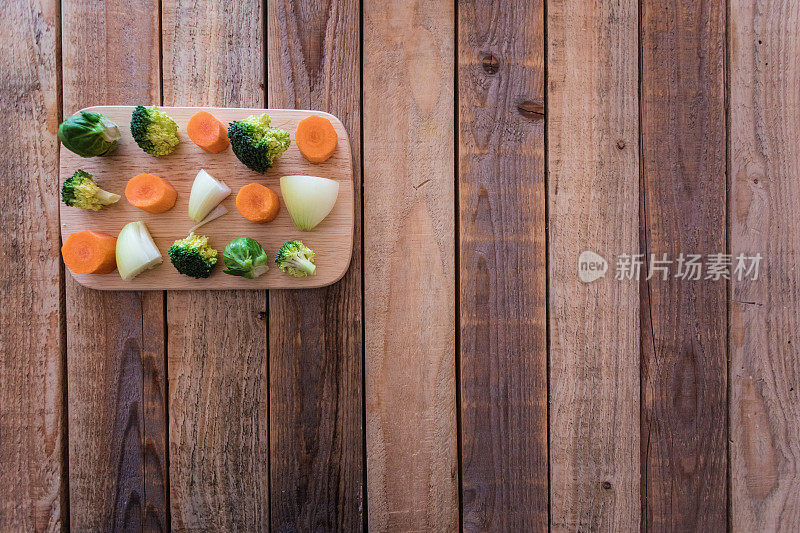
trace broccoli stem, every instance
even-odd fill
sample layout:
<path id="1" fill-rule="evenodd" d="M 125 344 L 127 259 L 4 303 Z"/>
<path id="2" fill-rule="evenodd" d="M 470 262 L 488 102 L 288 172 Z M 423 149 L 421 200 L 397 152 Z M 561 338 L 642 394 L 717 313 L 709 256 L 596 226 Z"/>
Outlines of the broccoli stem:
<path id="1" fill-rule="evenodd" d="M 313 263 L 308 260 L 304 258 L 299 256 L 292 257 L 292 262 L 294 267 L 305 272 L 310 275 L 315 272 L 316 267 Z"/>
<path id="2" fill-rule="evenodd" d="M 119 195 L 100 189 L 95 195 L 102 205 L 107 205 L 115 203 L 120 199 Z"/>

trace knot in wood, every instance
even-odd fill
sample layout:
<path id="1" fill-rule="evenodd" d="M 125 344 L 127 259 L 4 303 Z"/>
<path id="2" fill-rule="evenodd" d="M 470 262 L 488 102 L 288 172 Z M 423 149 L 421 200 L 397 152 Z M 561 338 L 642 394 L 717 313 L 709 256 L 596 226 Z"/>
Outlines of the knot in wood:
<path id="1" fill-rule="evenodd" d="M 491 75 L 496 74 L 499 69 L 499 61 L 492 53 L 488 52 L 481 52 L 479 57 L 483 70 L 487 73 Z"/>

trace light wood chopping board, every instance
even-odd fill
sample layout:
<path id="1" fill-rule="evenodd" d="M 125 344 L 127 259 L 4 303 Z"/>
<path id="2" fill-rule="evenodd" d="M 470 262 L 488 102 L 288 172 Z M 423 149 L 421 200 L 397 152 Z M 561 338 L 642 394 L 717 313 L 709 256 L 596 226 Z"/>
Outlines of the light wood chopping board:
<path id="1" fill-rule="evenodd" d="M 338 281 L 347 270 L 351 259 L 354 219 L 353 173 L 351 151 L 348 134 L 340 121 L 328 113 L 306 110 L 193 107 L 159 107 L 178 123 L 181 144 L 168 156 L 154 157 L 141 150 L 130 135 L 130 122 L 133 106 L 98 106 L 85 109 L 101 113 L 117 124 L 123 135 L 115 151 L 110 156 L 83 158 L 61 146 L 60 157 L 61 183 L 79 169 L 91 173 L 100 188 L 122 195 L 119 202 L 97 212 L 60 205 L 61 232 L 63 241 L 73 232 L 87 229 L 100 231 L 116 236 L 125 224 L 139 220 L 145 223 L 164 258 L 162 265 L 124 282 L 116 271 L 103 275 L 71 274 L 83 286 L 103 290 L 273 289 L 322 287 Z M 186 133 L 186 123 L 199 108 L 210 112 L 224 124 L 256 114 L 268 113 L 274 126 L 290 132 L 292 144 L 265 175 L 252 171 L 238 160 L 230 147 L 220 154 L 209 154 L 194 144 Z M 232 188 L 232 193 L 223 203 L 230 212 L 198 229 L 197 233 L 209 236 L 210 244 L 218 250 L 218 262 L 209 278 L 195 279 L 178 273 L 169 261 L 167 251 L 174 241 L 185 237 L 195 224 L 188 216 L 188 202 L 192 184 L 199 169 L 203 169 Z M 332 212 L 314 230 L 306 232 L 296 229 L 283 203 L 279 181 L 280 177 L 292 174 L 314 175 L 336 180 L 340 185 L 338 198 Z M 139 173 L 152 173 L 169 181 L 178 192 L 177 202 L 171 210 L 159 215 L 149 214 L 129 204 L 124 195 L 125 185 L 130 178 Z M 338 146 L 332 157 L 323 163 L 311 163 L 304 158 L 294 143 L 294 132 L 299 121 L 310 115 L 324 116 L 331 121 L 338 135 Z M 222 253 L 228 242 L 237 237 L 251 237 L 260 243 L 271 259 L 269 272 L 253 280 L 225 274 Z M 235 199 L 240 187 L 255 181 L 274 190 L 281 198 L 281 208 L 276 220 L 265 224 L 255 224 L 243 218 L 235 208 Z M 316 252 L 316 275 L 304 278 L 295 278 L 281 272 L 272 260 L 281 243 L 297 238 Z"/>

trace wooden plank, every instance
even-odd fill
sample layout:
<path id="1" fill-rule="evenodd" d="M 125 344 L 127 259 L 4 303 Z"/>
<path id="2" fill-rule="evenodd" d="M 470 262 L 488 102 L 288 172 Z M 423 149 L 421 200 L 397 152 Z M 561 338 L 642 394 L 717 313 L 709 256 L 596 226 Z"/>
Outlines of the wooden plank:
<path id="1" fill-rule="evenodd" d="M 68 178 L 78 167 L 94 175 L 101 187 L 123 194 L 127 180 L 145 170 L 166 178 L 179 193 L 175 206 L 164 214 L 153 215 L 136 208 L 123 198 L 116 204 L 97 212 L 61 205 L 62 238 L 73 232 L 89 228 L 117 235 L 124 225 L 135 220 L 144 220 L 163 257 L 165 265 L 143 273 L 129 281 L 122 280 L 118 272 L 102 275 L 71 274 L 83 285 L 104 290 L 131 290 L 154 289 L 163 290 L 301 288 L 325 286 L 335 282 L 343 276 L 349 265 L 353 238 L 354 204 L 350 145 L 346 129 L 335 116 L 315 111 L 203 107 L 225 124 L 268 111 L 275 125 L 280 125 L 293 135 L 298 122 L 311 114 L 324 115 L 333 123 L 339 137 L 337 150 L 329 160 L 320 164 L 309 163 L 294 144 L 277 160 L 273 169 L 266 175 L 255 173 L 240 163 L 231 149 L 218 154 L 208 154 L 188 140 L 183 132 L 189 119 L 199 107 L 162 107 L 178 124 L 183 143 L 168 157 L 155 158 L 141 150 L 132 139 L 128 126 L 133 108 L 129 106 L 102 106 L 88 108 L 100 112 L 121 126 L 122 132 L 121 144 L 112 155 L 87 160 L 66 150 L 61 155 L 62 180 Z M 211 244 L 220 249 L 237 236 L 249 236 L 259 241 L 272 256 L 285 241 L 300 238 L 317 253 L 315 276 L 300 278 L 289 276 L 273 266 L 267 273 L 254 280 L 224 274 L 221 260 L 208 279 L 197 280 L 181 274 L 170 265 L 167 250 L 175 240 L 184 238 L 195 224 L 187 215 L 190 192 L 197 173 L 202 167 L 232 188 L 232 194 L 222 202 L 230 213 L 202 227 L 202 233 L 209 236 Z M 239 215 L 235 204 L 236 196 L 242 186 L 255 182 L 268 186 L 281 197 L 280 176 L 291 174 L 322 175 L 339 183 L 339 196 L 330 214 L 313 231 L 303 232 L 297 230 L 284 204 L 274 221 L 267 224 L 254 224 Z"/>
<path id="2" fill-rule="evenodd" d="M 375 530 L 456 530 L 459 522 L 455 366 L 454 199 L 454 4 L 448 0 L 419 3 L 408 0 L 392 3 L 368 0 L 363 7 L 364 217 L 364 256 L 369 263 L 364 272 L 367 469 L 369 528 Z"/>
<path id="3" fill-rule="evenodd" d="M 5 4 L 3 8 L 4 30 L 0 36 L 0 109 L 0 124 L 4 133 L 3 184 L 0 190 L 0 254 L 3 264 L 0 274 L 3 302 L 0 312 L 0 481 L 0 527 L 7 531 L 56 530 L 67 526 L 66 492 L 64 460 L 63 309 L 61 304 L 57 204 L 58 174 L 57 170 L 59 103 L 57 50 L 59 37 L 58 2 L 29 0 Z"/>
<path id="4" fill-rule="evenodd" d="M 269 291 L 271 523 L 275 531 L 341 530 L 356 531 L 364 529 L 363 475 L 364 471 L 362 412 L 362 331 L 360 218 L 361 200 L 357 194 L 353 262 L 342 280 L 326 289 L 310 291 Z M 268 4 L 268 99 L 270 106 L 299 107 L 329 111 L 340 117 L 350 134 L 353 152 L 355 189 L 360 192 L 360 3 L 355 0 L 312 2 L 271 0 Z"/>
<path id="5" fill-rule="evenodd" d="M 459 194 L 461 438 L 463 527 L 469 531 L 501 530 L 540 531 L 548 528 L 546 285 L 544 145 L 544 34 L 543 3 L 512 0 L 493 2 L 473 0 L 458 3 Z"/>
<path id="6" fill-rule="evenodd" d="M 635 280 L 615 280 L 615 260 L 622 254 L 639 253 L 638 193 L 639 189 L 637 2 L 630 0 L 593 6 L 574 0 L 559 0 L 548 3 L 548 167 L 550 306 L 550 394 L 551 528 L 558 531 L 638 530 L 640 523 L 639 480 L 639 346 L 638 285 Z M 605 276 L 585 284 L 576 267 L 583 251 L 597 252 L 610 263 Z"/>
<path id="7" fill-rule="evenodd" d="M 266 530 L 269 520 L 266 312 L 266 295 L 263 291 L 167 292 L 169 402 L 170 502 L 173 529 L 246 530 Z M 164 105 L 264 107 L 263 5 L 257 0 L 232 3 L 197 3 L 186 0 L 162 3 L 163 82 Z"/>
<path id="8" fill-rule="evenodd" d="M 735 268 L 740 253 L 747 257 L 762 256 L 756 280 L 753 274 L 731 279 L 730 324 L 731 397 L 730 410 L 731 528 L 736 531 L 800 531 L 800 385 L 800 366 L 797 355 L 800 342 L 800 288 L 795 271 L 800 251 L 800 234 L 796 215 L 800 202 L 800 164 L 796 157 L 800 136 L 800 121 L 796 96 L 800 73 L 796 58 L 800 52 L 800 36 L 797 31 L 800 14 L 799 6 L 788 3 L 755 3 L 736 0 L 730 5 L 730 139 L 731 185 L 730 246 Z"/>
<path id="9" fill-rule="evenodd" d="M 143 525 L 151 530 L 165 529 L 167 525 L 166 486 L 166 419 L 163 314 L 163 293 L 99 292 L 83 288 L 67 273 L 66 286 L 68 378 L 69 387 L 70 525 L 76 530 L 137 528 Z M 110 103 L 157 103 L 160 99 L 157 2 L 107 2 L 101 11 L 88 1 L 69 0 L 62 3 L 63 106 L 66 116 L 87 105 Z"/>
<path id="10" fill-rule="evenodd" d="M 679 253 L 708 255 L 726 252 L 726 143 L 724 66 L 725 62 L 725 5 L 719 2 L 682 0 L 674 3 L 646 0 L 641 9 L 642 232 L 643 252 L 658 258 L 678 259 Z M 642 393 L 642 457 L 645 528 L 662 530 L 718 530 L 726 527 L 727 512 L 726 281 L 675 279 L 675 270 L 667 281 L 658 274 L 642 285 L 641 299 Z"/>

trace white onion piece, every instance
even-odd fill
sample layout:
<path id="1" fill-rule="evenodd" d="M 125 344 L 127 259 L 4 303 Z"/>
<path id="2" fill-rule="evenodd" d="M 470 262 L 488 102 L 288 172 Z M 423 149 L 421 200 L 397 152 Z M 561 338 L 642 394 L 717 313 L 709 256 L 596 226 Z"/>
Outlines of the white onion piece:
<path id="1" fill-rule="evenodd" d="M 189 234 L 195 231 L 202 226 L 226 214 L 227 214 L 228 210 L 225 206 L 220 204 L 215 208 L 199 223 L 190 229 Z"/>
<path id="2" fill-rule="evenodd" d="M 152 239 L 147 228 L 142 221 L 128 223 L 119 233 L 116 244 L 116 259 L 118 271 L 123 280 L 128 281 L 144 271 L 153 268 L 162 263 L 162 256 Z"/>
<path id="3" fill-rule="evenodd" d="M 222 182 L 216 179 L 204 170 L 202 168 L 198 173 L 194 181 L 190 195 L 188 213 L 190 218 L 196 222 L 200 222 L 223 200 L 231 193 L 231 189 Z"/>
<path id="4" fill-rule="evenodd" d="M 301 230 L 308 231 L 317 226 L 332 210 L 338 197 L 339 183 L 333 180 L 320 177 L 301 175 L 282 176 L 280 182 L 283 199 L 287 209 L 296 227 Z"/>

